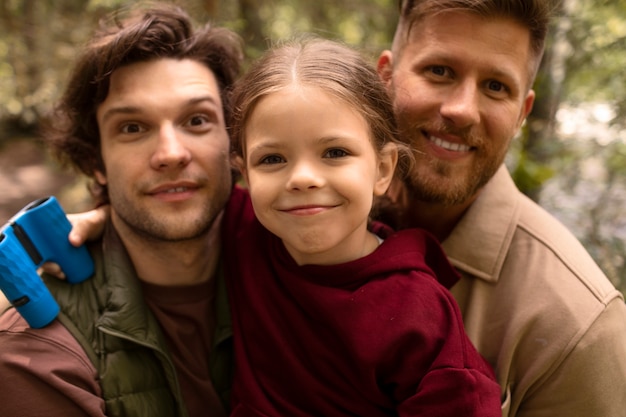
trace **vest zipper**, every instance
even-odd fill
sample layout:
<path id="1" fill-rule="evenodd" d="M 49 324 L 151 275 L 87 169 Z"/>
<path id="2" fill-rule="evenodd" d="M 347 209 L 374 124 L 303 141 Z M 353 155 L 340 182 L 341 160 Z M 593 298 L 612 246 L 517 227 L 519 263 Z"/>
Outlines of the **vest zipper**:
<path id="1" fill-rule="evenodd" d="M 125 340 L 152 350 L 159 356 L 160 360 L 169 366 L 169 372 L 174 381 L 176 390 L 175 397 L 178 401 L 178 407 L 182 417 L 187 417 L 187 411 L 185 406 L 184 406 L 182 394 L 180 390 L 180 386 L 175 368 L 168 354 L 167 354 L 156 346 L 137 339 L 125 333 L 109 328 L 102 326 L 97 326 L 97 330 L 99 330 L 101 339 L 103 338 L 103 334 L 105 334 Z M 103 344 L 103 339 L 99 341 Z M 100 360 L 104 360 L 103 356 Z"/>

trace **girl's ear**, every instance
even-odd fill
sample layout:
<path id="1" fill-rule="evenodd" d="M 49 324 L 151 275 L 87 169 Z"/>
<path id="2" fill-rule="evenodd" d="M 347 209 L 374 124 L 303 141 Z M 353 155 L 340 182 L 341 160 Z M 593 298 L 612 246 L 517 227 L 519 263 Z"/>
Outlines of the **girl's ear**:
<path id="1" fill-rule="evenodd" d="M 379 153 L 377 174 L 377 178 L 374 187 L 374 196 L 382 196 L 387 190 L 394 176 L 395 169 L 398 161 L 398 149 L 395 143 L 387 143 Z"/>
<path id="2" fill-rule="evenodd" d="M 98 184 L 102 185 L 103 186 L 107 185 L 107 180 L 106 176 L 103 172 L 99 170 L 95 170 L 94 172 L 94 176 Z"/>
<path id="3" fill-rule="evenodd" d="M 243 158 L 243 157 L 235 153 L 231 153 L 231 166 L 238 170 L 240 172 L 246 183 L 248 183 L 248 179 L 247 172 Z"/>

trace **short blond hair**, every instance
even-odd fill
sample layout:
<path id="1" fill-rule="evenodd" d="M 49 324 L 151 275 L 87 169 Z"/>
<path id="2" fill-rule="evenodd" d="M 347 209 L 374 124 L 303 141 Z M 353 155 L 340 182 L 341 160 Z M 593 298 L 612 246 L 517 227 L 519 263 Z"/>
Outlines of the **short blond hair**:
<path id="1" fill-rule="evenodd" d="M 529 30 L 530 38 L 530 73 L 529 88 L 536 75 L 544 51 L 546 38 L 550 22 L 555 13 L 557 0 L 399 0 L 400 16 L 393 42 L 393 51 L 395 55 L 401 55 L 413 25 L 433 15 L 445 12 L 453 12 L 470 13 L 488 19 L 505 18 L 514 20 Z"/>

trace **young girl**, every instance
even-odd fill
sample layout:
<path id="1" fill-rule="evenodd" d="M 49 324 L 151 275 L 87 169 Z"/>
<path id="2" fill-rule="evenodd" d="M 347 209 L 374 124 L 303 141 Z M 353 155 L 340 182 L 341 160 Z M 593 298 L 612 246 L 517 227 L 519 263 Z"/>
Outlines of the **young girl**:
<path id="1" fill-rule="evenodd" d="M 374 198 L 385 193 L 399 159 L 401 175 L 409 152 L 396 140 L 393 109 L 375 70 L 354 50 L 327 40 L 311 39 L 278 46 L 262 57 L 239 82 L 232 96 L 234 110 L 231 122 L 233 149 L 250 194 L 237 187 L 225 212 L 223 228 L 224 260 L 232 311 L 236 368 L 232 396 L 232 416 L 500 416 L 500 391 L 491 370 L 465 335 L 459 310 L 448 289 L 458 278 L 436 241 L 420 229 L 379 236 L 371 232 L 367 225 Z"/>

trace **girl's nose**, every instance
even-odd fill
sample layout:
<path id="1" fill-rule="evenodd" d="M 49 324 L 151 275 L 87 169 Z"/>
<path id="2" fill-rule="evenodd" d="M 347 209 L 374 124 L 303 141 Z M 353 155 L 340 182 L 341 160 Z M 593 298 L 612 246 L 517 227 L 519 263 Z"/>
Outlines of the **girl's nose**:
<path id="1" fill-rule="evenodd" d="M 300 190 L 300 191 L 322 187 L 325 181 L 324 177 L 320 172 L 318 167 L 316 167 L 313 163 L 307 162 L 297 162 L 290 171 L 290 175 L 286 185 L 288 190 Z"/>

